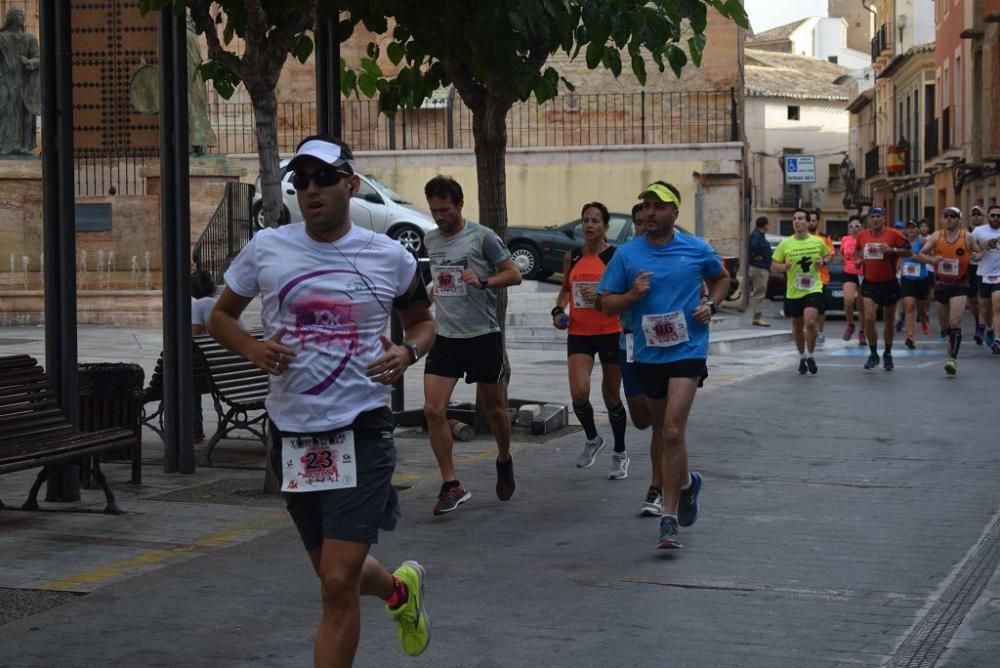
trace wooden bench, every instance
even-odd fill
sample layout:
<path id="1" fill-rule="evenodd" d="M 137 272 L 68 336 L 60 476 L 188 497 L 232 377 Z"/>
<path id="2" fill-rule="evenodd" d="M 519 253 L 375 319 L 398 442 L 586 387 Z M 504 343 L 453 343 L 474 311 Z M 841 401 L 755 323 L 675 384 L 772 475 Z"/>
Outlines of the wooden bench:
<path id="1" fill-rule="evenodd" d="M 55 391 L 49 383 L 44 371 L 35 359 L 25 355 L 0 357 L 0 474 L 42 467 L 21 509 L 38 510 L 37 495 L 52 466 L 69 463 L 77 463 L 89 466 L 89 459 L 105 452 L 136 446 L 137 437 L 133 432 L 118 427 L 83 433 L 69 422 L 58 405 Z M 119 508 L 105 478 L 98 468 L 91 467 L 92 473 L 104 492 L 106 499 L 105 512 L 115 514 L 122 512 Z"/>
<path id="2" fill-rule="evenodd" d="M 163 436 L 163 384 L 164 380 L 162 352 L 151 375 L 149 385 L 143 390 L 141 423 L 156 433 L 162 440 Z M 198 395 L 210 393 L 207 373 L 198 354 L 194 351 L 193 358 L 193 391 Z M 152 412 L 147 412 L 146 405 L 157 401 L 156 409 Z"/>
<path id="3" fill-rule="evenodd" d="M 206 446 L 205 460 L 210 466 L 212 453 L 218 442 L 235 430 L 245 430 L 250 432 L 267 447 L 267 442 L 263 427 L 267 418 L 265 402 L 269 389 L 269 375 L 241 356 L 226 349 L 209 335 L 194 337 L 196 354 L 207 373 L 208 386 L 219 418 L 218 427 Z M 259 340 L 263 339 L 263 330 L 250 330 L 250 334 Z"/>

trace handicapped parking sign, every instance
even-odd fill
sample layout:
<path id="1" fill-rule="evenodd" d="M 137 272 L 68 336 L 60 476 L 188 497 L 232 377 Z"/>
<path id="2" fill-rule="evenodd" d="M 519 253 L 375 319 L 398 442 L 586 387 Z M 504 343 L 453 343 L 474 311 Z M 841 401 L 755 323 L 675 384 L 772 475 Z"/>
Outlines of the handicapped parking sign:
<path id="1" fill-rule="evenodd" d="M 816 183 L 816 169 L 815 156 L 797 155 L 793 157 L 785 157 L 785 184 Z"/>

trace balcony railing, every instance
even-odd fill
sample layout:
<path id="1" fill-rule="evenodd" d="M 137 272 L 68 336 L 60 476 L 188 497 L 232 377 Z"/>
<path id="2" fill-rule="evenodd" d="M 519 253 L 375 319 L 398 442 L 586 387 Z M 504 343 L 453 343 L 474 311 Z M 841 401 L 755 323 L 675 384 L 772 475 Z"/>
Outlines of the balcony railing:
<path id="1" fill-rule="evenodd" d="M 871 41 L 871 54 L 872 62 L 876 62 L 881 54 L 892 46 L 892 35 L 891 24 L 886 23 L 876 30 L 875 35 Z"/>
<path id="2" fill-rule="evenodd" d="M 947 151 L 953 147 L 952 142 L 951 108 L 949 107 L 942 110 L 941 125 L 941 151 Z"/>
<path id="3" fill-rule="evenodd" d="M 935 118 L 926 123 L 924 129 L 924 159 L 929 160 L 935 157 L 939 154 L 939 120 Z"/>
<path id="4" fill-rule="evenodd" d="M 865 178 L 867 179 L 872 178 L 880 174 L 880 147 L 876 146 L 865 153 Z"/>

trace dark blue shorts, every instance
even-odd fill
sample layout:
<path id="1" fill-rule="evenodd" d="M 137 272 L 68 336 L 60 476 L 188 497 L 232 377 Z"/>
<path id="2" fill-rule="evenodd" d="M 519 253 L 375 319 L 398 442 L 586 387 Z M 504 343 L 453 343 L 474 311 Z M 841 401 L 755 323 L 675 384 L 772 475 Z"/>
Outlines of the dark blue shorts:
<path id="1" fill-rule="evenodd" d="M 639 381 L 634 362 L 626 362 L 626 351 L 620 348 L 619 355 L 619 365 L 621 372 L 623 390 L 626 397 L 630 398 L 643 395 L 643 391 Z"/>
<path id="2" fill-rule="evenodd" d="M 353 425 L 358 479 L 356 488 L 314 492 L 284 493 L 286 507 L 298 530 L 307 551 L 321 547 L 324 538 L 369 544 L 377 543 L 379 530 L 393 530 L 400 516 L 398 495 L 391 483 L 396 463 L 396 451 L 393 438 L 395 419 L 390 409 L 385 407 L 359 414 Z M 271 465 L 280 481 L 282 475 L 281 438 L 300 434 L 281 433 L 273 423 L 269 423 L 272 442 Z"/>

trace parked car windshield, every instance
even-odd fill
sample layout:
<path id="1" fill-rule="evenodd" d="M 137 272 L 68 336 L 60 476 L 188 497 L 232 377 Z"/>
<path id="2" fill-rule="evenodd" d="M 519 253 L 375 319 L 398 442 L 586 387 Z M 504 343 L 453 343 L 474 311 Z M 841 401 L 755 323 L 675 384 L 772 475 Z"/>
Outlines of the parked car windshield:
<path id="1" fill-rule="evenodd" d="M 375 177 L 369 174 L 365 174 L 366 178 L 376 186 L 383 196 L 384 196 L 399 204 L 410 204 L 412 203 L 405 200 L 390 187 Z"/>

